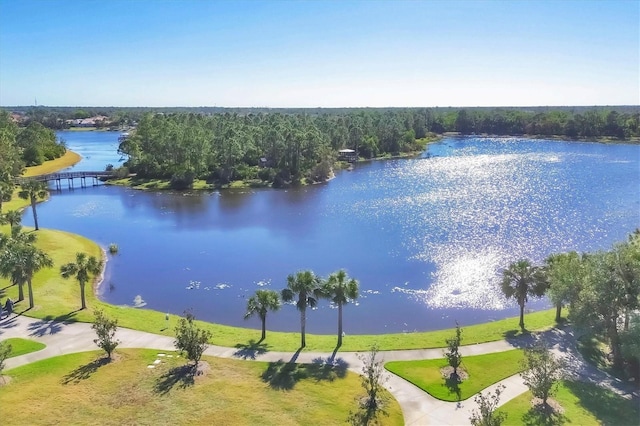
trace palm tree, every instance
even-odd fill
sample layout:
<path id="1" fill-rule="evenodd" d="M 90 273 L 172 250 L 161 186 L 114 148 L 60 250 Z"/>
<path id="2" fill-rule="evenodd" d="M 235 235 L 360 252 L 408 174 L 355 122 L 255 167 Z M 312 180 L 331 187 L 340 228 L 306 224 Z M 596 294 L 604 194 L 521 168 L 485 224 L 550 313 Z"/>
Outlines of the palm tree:
<path id="1" fill-rule="evenodd" d="M 102 260 L 98 261 L 94 256 L 87 257 L 86 253 L 78 252 L 76 255 L 76 263 L 71 262 L 61 266 L 60 270 L 62 277 L 66 279 L 73 276 L 77 280 L 80 285 L 81 295 L 81 309 L 86 309 L 85 290 L 85 285 L 89 280 L 89 274 L 96 275 L 101 272 L 103 264 Z"/>
<path id="2" fill-rule="evenodd" d="M 359 295 L 359 290 L 358 281 L 348 277 L 345 270 L 339 270 L 329 276 L 328 280 L 324 284 L 322 288 L 323 295 L 332 301 L 338 308 L 338 341 L 337 345 L 339 348 L 342 344 L 343 326 L 343 305 L 348 303 L 351 300 L 355 300 Z"/>
<path id="3" fill-rule="evenodd" d="M 12 210 L 2 215 L 2 222 L 7 223 L 10 225 L 10 229 L 12 229 L 16 226 L 21 224 L 22 215 L 20 211 L 16 210 Z"/>
<path id="4" fill-rule="evenodd" d="M 24 274 L 20 257 L 19 258 L 20 245 L 30 244 L 34 243 L 36 239 L 36 235 L 32 233 L 23 233 L 20 226 L 16 226 L 11 229 L 11 235 L 0 234 L 0 263 L 0 276 L 10 278 L 12 285 L 18 285 L 18 301 L 24 300 L 23 286 L 27 279 Z"/>
<path id="5" fill-rule="evenodd" d="M 23 244 L 19 253 L 19 255 L 24 265 L 24 275 L 27 281 L 29 297 L 29 305 L 30 309 L 34 307 L 34 300 L 32 282 L 33 275 L 40 270 L 44 268 L 49 268 L 53 266 L 53 261 L 46 253 L 31 244 Z"/>
<path id="6" fill-rule="evenodd" d="M 0 255 L 0 275 L 11 278 L 12 284 L 19 284 L 19 297 L 18 302 L 24 300 L 23 285 L 26 282 L 28 286 L 29 300 L 29 307 L 34 308 L 34 300 L 32 284 L 32 279 L 36 272 L 44 268 L 53 267 L 53 261 L 45 252 L 35 247 L 32 243 L 33 239 L 25 237 L 27 242 L 18 240 L 10 240 L 7 244 L 4 251 Z"/>
<path id="7" fill-rule="evenodd" d="M 314 308 L 317 304 L 317 300 L 321 297 L 320 280 L 312 271 L 301 271 L 293 275 L 289 275 L 287 279 L 287 288 L 283 289 L 281 293 L 284 302 L 290 302 L 297 298 L 296 307 L 300 311 L 301 319 L 301 349 L 306 346 L 305 334 L 306 318 L 306 307 Z"/>
<path id="8" fill-rule="evenodd" d="M 21 185 L 21 189 L 18 193 L 19 197 L 26 200 L 30 200 L 30 202 L 33 214 L 35 226 L 35 230 L 39 230 L 36 207 L 36 204 L 38 200 L 46 197 L 48 193 L 47 186 L 45 182 L 41 182 L 36 180 L 29 180 Z"/>
<path id="9" fill-rule="evenodd" d="M 525 259 L 510 264 L 508 268 L 503 271 L 503 279 L 501 285 L 502 292 L 508 299 L 514 297 L 520 307 L 520 318 L 519 325 L 522 331 L 524 331 L 524 307 L 527 301 L 529 295 L 539 297 L 543 295 L 549 286 L 543 269 L 539 267 L 531 265 L 529 261 Z"/>
<path id="10" fill-rule="evenodd" d="M 247 311 L 244 317 L 246 319 L 258 314 L 262 324 L 262 329 L 261 342 L 266 338 L 266 318 L 268 311 L 276 311 L 280 309 L 281 305 L 279 294 L 273 290 L 257 290 L 254 296 L 248 299 L 247 306 Z"/>

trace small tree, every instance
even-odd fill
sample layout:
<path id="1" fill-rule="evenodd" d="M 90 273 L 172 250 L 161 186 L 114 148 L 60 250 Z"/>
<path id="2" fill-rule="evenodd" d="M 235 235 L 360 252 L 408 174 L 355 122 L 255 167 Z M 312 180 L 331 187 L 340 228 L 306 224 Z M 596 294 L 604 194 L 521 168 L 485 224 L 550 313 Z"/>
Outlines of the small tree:
<path id="1" fill-rule="evenodd" d="M 444 354 L 449 364 L 453 369 L 452 376 L 457 377 L 458 375 L 458 368 L 462 362 L 462 356 L 459 351 L 459 347 L 461 343 L 461 336 L 462 330 L 456 320 L 456 335 L 452 338 L 446 340 L 447 345 L 448 349 Z"/>
<path id="2" fill-rule="evenodd" d="M 500 396 L 505 387 L 504 385 L 499 385 L 492 395 L 489 391 L 486 395 L 481 392 L 474 398 L 474 402 L 478 405 L 478 409 L 471 412 L 470 423 L 474 426 L 499 426 L 506 420 L 507 414 L 505 413 L 496 413 L 496 409 L 499 404 Z"/>
<path id="3" fill-rule="evenodd" d="M 5 342 L 0 342 L 0 374 L 1 376 L 3 370 L 4 370 L 5 365 L 5 361 L 8 357 L 12 350 L 12 346 L 9 344 Z"/>
<path id="4" fill-rule="evenodd" d="M 121 341 L 115 339 L 115 334 L 117 330 L 117 320 L 108 318 L 102 310 L 94 310 L 94 322 L 92 325 L 92 329 L 97 333 L 97 339 L 93 339 L 95 344 L 106 352 L 109 359 L 111 359 L 112 353 Z"/>
<path id="5" fill-rule="evenodd" d="M 363 362 L 361 382 L 362 386 L 365 390 L 367 395 L 360 402 L 357 412 L 350 412 L 348 420 L 352 425 L 362 425 L 377 424 L 381 414 L 386 415 L 384 408 L 386 399 L 381 396 L 383 389 L 383 385 L 386 380 L 383 376 L 384 371 L 383 362 L 377 358 L 379 350 L 375 344 L 366 355 L 359 355 L 358 358 Z"/>
<path id="6" fill-rule="evenodd" d="M 525 357 L 523 361 L 523 370 L 522 375 L 525 384 L 529 389 L 533 396 L 541 399 L 544 407 L 546 406 L 548 398 L 553 395 L 557 387 L 557 383 L 563 376 L 562 371 L 564 367 L 564 363 L 554 357 L 546 345 L 542 342 L 538 342 L 530 348 L 525 349 Z"/>
<path id="7" fill-rule="evenodd" d="M 208 346 L 208 342 L 212 335 L 210 331 L 199 328 L 195 323 L 195 316 L 190 312 L 185 312 L 185 318 L 180 318 L 175 330 L 176 334 L 176 339 L 174 343 L 177 349 L 186 355 L 189 360 L 194 362 L 195 366 L 194 371 L 197 371 L 198 364 L 202 355 Z"/>

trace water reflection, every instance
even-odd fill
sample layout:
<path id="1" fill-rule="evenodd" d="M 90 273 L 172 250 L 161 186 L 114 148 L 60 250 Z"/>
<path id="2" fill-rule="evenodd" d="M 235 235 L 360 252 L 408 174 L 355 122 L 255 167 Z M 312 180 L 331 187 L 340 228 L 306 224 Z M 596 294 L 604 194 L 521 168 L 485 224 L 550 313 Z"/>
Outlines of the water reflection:
<path id="1" fill-rule="evenodd" d="M 289 190 L 250 189 L 195 193 L 147 192 L 104 186 L 57 194 L 38 210 L 44 226 L 77 232 L 106 245 L 116 241 L 121 253 L 109 262 L 108 280 L 114 286 L 103 288 L 105 299 L 114 304 L 129 304 L 139 294 L 152 309 L 177 313 L 192 307 L 199 317 L 228 324 L 260 326 L 242 319 L 247 298 L 258 288 L 283 288 L 288 274 L 307 267 L 324 276 L 343 266 L 361 282 L 362 296 L 358 306 L 348 306 L 344 313 L 347 333 L 372 333 L 431 329 L 451 326 L 457 318 L 463 325 L 517 314 L 517 306 L 506 304 L 497 289 L 500 268 L 523 256 L 538 261 L 553 251 L 604 249 L 640 225 L 639 162 L 640 147 L 510 139 L 451 138 L 430 147 L 430 158 L 358 164 L 353 172 L 342 172 L 328 184 Z M 325 303 L 309 314 L 309 332 L 334 332 L 336 312 Z M 269 320 L 271 329 L 297 330 L 298 318 L 294 308 L 288 306 Z M 545 302 L 532 303 L 533 308 L 545 307 Z"/>

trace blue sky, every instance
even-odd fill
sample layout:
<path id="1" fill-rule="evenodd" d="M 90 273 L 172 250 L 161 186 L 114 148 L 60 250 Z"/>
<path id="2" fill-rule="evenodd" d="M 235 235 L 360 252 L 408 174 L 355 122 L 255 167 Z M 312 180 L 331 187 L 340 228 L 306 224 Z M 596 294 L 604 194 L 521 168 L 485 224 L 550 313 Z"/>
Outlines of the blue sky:
<path id="1" fill-rule="evenodd" d="M 280 107 L 602 105 L 640 104 L 640 0 L 482 1 L 306 1 L 112 0 L 106 1 L 0 0 L 0 105 L 32 105 L 35 98 L 42 105 L 97 106 L 217 106 Z"/>

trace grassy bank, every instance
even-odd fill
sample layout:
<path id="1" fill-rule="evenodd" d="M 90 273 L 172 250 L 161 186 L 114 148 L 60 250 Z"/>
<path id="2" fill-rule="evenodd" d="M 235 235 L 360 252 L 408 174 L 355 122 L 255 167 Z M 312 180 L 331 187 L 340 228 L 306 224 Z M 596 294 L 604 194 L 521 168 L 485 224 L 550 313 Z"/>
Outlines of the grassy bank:
<path id="1" fill-rule="evenodd" d="M 469 377 L 460 383 L 455 383 L 443 378 L 440 369 L 449 365 L 446 359 L 438 359 L 414 361 L 396 361 L 385 364 L 386 369 L 412 383 L 434 397 L 446 401 L 454 401 L 465 400 L 489 386 L 522 371 L 521 363 L 524 357 L 524 353 L 521 349 L 503 352 L 483 355 L 463 357 L 461 368 L 468 373 Z"/>
<path id="2" fill-rule="evenodd" d="M 542 425 L 546 424 L 553 425 L 568 424 L 585 426 L 590 425 L 638 425 L 640 417 L 640 410 L 636 400 L 627 400 L 611 391 L 592 384 L 569 381 L 562 381 L 559 386 L 557 394 L 553 398 L 564 408 L 564 413 L 547 417 L 538 411 L 533 409 L 531 405 L 531 393 L 527 392 L 508 402 L 497 411 L 509 414 L 504 425 L 538 424 Z"/>
<path id="3" fill-rule="evenodd" d="M 53 160 L 47 161 L 40 165 L 36 166 L 27 167 L 22 177 L 30 177 L 52 173 L 73 166 L 81 160 L 81 156 L 73 151 L 67 150 L 63 156 Z"/>
<path id="4" fill-rule="evenodd" d="M 4 372 L 12 378 L 10 384 L 0 387 L 0 406 L 11 408 L 11 414 L 2 420 L 3 424 L 46 424 L 57 423 L 63 418 L 65 424 L 94 424 L 97 418 L 104 424 L 218 424 L 239 425 L 262 424 L 284 425 L 345 423 L 349 411 L 355 408 L 357 397 L 363 393 L 358 375 L 344 370 L 333 372 L 317 366 L 282 365 L 203 357 L 212 369 L 208 375 L 199 377 L 192 383 L 182 372 L 183 358 L 157 357 L 157 350 L 116 350 L 119 359 L 110 363 L 101 362 L 98 352 L 86 352 L 51 358 Z M 383 417 L 383 424 L 400 426 L 403 422 L 400 406 L 393 398 L 389 398 L 388 409 L 389 417 Z M 153 370 L 146 367 L 157 359 L 162 360 Z"/>
<path id="5" fill-rule="evenodd" d="M 118 319 L 120 326 L 165 335 L 172 335 L 179 316 L 170 315 L 168 328 L 164 313 L 125 306 L 115 306 L 100 301 L 93 292 L 87 290 L 87 310 L 80 311 L 79 285 L 74 280 L 63 280 L 58 271 L 62 264 L 75 260 L 75 253 L 80 251 L 98 257 L 103 255 L 99 246 L 86 238 L 61 231 L 41 229 L 38 233 L 37 245 L 51 255 L 55 267 L 37 273 L 34 278 L 35 308 L 24 312 L 28 316 L 50 319 L 54 318 L 87 322 L 92 322 L 92 308 L 102 309 L 110 316 Z M 452 335 L 453 329 L 429 332 L 401 333 L 378 335 L 349 335 L 345 337 L 341 351 L 367 350 L 374 344 L 378 344 L 382 350 L 430 348 L 446 346 L 445 340 Z M 518 318 L 514 317 L 485 324 L 465 326 L 465 345 L 498 340 L 519 335 Z M 248 345 L 259 340 L 260 330 L 200 322 L 201 326 L 213 332 L 212 343 L 229 347 Z M 299 348 L 299 333 L 276 332 L 268 331 L 266 340 L 260 344 L 267 350 L 294 351 Z M 530 330 L 549 328 L 554 324 L 554 309 L 527 314 L 525 321 Z M 335 348 L 337 340 L 336 335 L 307 335 L 307 349 L 329 352 Z M 7 279 L 0 279 L 0 300 L 9 297 L 17 299 L 17 287 L 9 285 Z M 28 301 L 18 303 L 16 310 L 20 312 L 28 307 Z M 310 313 L 308 321 L 314 321 Z M 238 317 L 242 316 L 244 312 L 238 312 Z"/>

